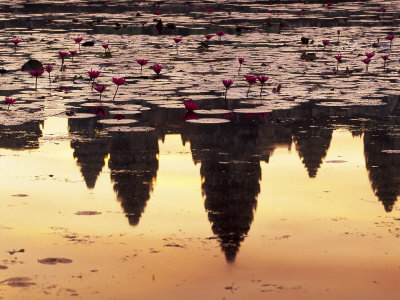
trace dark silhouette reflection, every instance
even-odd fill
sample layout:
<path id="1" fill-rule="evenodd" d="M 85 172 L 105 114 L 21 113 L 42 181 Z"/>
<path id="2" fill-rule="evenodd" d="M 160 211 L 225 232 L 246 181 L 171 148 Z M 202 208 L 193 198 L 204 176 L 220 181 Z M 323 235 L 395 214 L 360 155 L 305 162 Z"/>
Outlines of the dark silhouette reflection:
<path id="1" fill-rule="evenodd" d="M 364 136 L 364 151 L 366 166 L 374 193 L 382 203 L 386 212 L 391 212 L 399 194 L 400 196 L 400 154 L 383 152 L 385 150 L 400 150 L 400 137 L 389 133 L 389 130 L 374 130 L 372 131 L 367 131 Z"/>
<path id="2" fill-rule="evenodd" d="M 158 144 L 158 139 L 155 131 L 150 132 L 124 133 L 116 133 L 112 135 L 110 149 L 110 157 L 108 165 L 111 171 L 111 178 L 114 183 L 114 189 L 117 194 L 117 198 L 120 202 L 129 221 L 129 224 L 133 226 L 137 225 L 149 199 L 153 188 L 153 183 L 156 179 L 158 168 L 158 156 L 159 151 Z"/>
<path id="3" fill-rule="evenodd" d="M 291 143 L 290 130 L 282 127 L 258 125 L 259 124 L 235 126 L 229 124 L 218 126 L 214 124 L 212 128 L 202 125 L 194 125 L 182 135 L 183 141 L 191 143 L 192 153 L 195 163 L 201 162 L 202 191 L 205 198 L 205 208 L 208 213 L 208 218 L 212 225 L 212 231 L 218 238 L 222 249 L 228 262 L 234 262 L 241 244 L 248 232 L 253 219 L 254 212 L 257 206 L 257 197 L 260 191 L 261 170 L 260 161 L 268 161 L 277 144 L 284 144 L 289 148 Z"/>
<path id="4" fill-rule="evenodd" d="M 307 123 L 300 123 L 302 124 L 294 127 L 293 137 L 296 147 L 296 149 L 302 162 L 305 166 L 307 170 L 309 178 L 315 178 L 324 158 L 325 158 L 330 145 L 333 130 L 329 128 L 324 127 L 323 125 L 319 125 Z"/>
<path id="5" fill-rule="evenodd" d="M 73 155 L 76 160 L 87 187 L 90 189 L 94 188 L 98 177 L 105 164 L 105 159 L 108 155 L 109 141 L 108 137 L 100 136 L 99 133 L 100 127 L 97 122 L 97 118 L 91 118 L 87 119 L 68 119 L 69 132 L 78 138 L 71 141 L 71 146 L 74 150 Z"/>
<path id="6" fill-rule="evenodd" d="M 20 125 L 16 125 L 10 126 L 0 125 L 0 148 L 10 149 L 14 150 L 33 149 L 39 148 L 39 140 L 42 136 L 43 121 L 32 121 Z"/>

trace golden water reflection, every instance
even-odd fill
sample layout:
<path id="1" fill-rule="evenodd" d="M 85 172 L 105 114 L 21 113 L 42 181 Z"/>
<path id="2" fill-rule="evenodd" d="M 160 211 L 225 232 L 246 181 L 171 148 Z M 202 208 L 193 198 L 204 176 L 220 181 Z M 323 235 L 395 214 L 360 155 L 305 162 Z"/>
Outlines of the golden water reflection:
<path id="1" fill-rule="evenodd" d="M 74 295 L 83 299 L 186 299 L 238 299 L 347 298 L 356 291 L 364 299 L 388 298 L 396 300 L 400 261 L 398 255 L 399 211 L 394 204 L 390 214 L 386 213 L 371 186 L 370 151 L 364 159 L 364 141 L 372 137 L 353 135 L 346 129 L 337 129 L 320 135 L 319 148 L 309 154 L 306 143 L 295 137 L 291 143 L 290 134 L 284 134 L 271 147 L 271 141 L 254 142 L 254 148 L 240 146 L 246 140 L 255 141 L 245 134 L 224 135 L 225 141 L 215 140 L 210 135 L 166 134 L 161 141 L 155 132 L 133 139 L 116 136 L 107 141 L 97 136 L 90 140 L 68 140 L 67 130 L 74 131 L 64 119 L 48 119 L 38 137 L 40 147 L 17 151 L 5 148 L 0 151 L 2 190 L 0 208 L 1 264 L 9 269 L 0 270 L 2 280 L 15 277 L 29 277 L 33 285 L 21 288 L 12 287 L 5 282 L 0 285 L 0 296 L 4 299 L 66 299 Z M 74 260 L 69 264 L 45 265 L 37 261 L 47 257 L 64 257 Z M 97 215 L 75 215 L 81 211 L 101 212 Z M 11 255 L 6 251 L 24 248 L 25 252 Z M 67 138 L 53 140 L 53 135 Z M 382 159 L 375 159 L 378 166 Z M 329 142 L 322 139 L 329 136 Z"/>

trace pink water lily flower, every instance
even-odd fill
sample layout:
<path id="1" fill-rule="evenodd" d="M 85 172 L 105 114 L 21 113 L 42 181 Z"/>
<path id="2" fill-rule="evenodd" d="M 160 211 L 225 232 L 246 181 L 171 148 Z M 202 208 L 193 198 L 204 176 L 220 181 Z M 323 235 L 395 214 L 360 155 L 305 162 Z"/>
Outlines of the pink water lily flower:
<path id="1" fill-rule="evenodd" d="M 15 46 L 19 44 L 21 41 L 22 40 L 16 39 L 12 39 L 11 41 Z"/>
<path id="2" fill-rule="evenodd" d="M 50 79 L 50 73 L 52 72 L 53 68 L 53 66 L 51 65 L 47 65 L 45 68 L 46 72 L 47 71 L 49 75 L 49 81 Z"/>
<path id="3" fill-rule="evenodd" d="M 97 85 L 95 88 L 95 90 L 99 92 L 100 93 L 100 97 L 99 101 L 101 100 L 102 94 L 106 89 L 107 87 L 104 85 Z"/>
<path id="4" fill-rule="evenodd" d="M 60 51 L 58 52 L 61 59 L 64 59 L 68 54 L 68 52 Z"/>
<path id="5" fill-rule="evenodd" d="M 361 62 L 364 62 L 366 66 L 366 72 L 368 72 L 368 66 L 371 61 L 372 61 L 371 58 L 366 58 L 361 60 L 363 61 Z"/>
<path id="6" fill-rule="evenodd" d="M 335 58 L 339 63 L 342 62 L 342 55 L 336 55 Z"/>
<path id="7" fill-rule="evenodd" d="M 117 85 L 118 86 L 122 85 L 124 84 L 126 80 L 123 78 L 117 78 L 113 77 L 112 79 L 113 83 Z"/>
<path id="8" fill-rule="evenodd" d="M 97 78 L 101 73 L 101 71 L 89 71 L 87 72 L 90 78 L 90 80 L 93 80 Z"/>
<path id="9" fill-rule="evenodd" d="M 61 66 L 60 71 L 64 71 L 65 70 L 64 67 L 64 61 L 65 57 L 69 54 L 68 53 L 63 51 L 60 51 L 58 52 L 60 57 L 62 61 L 62 62 Z"/>
<path id="10" fill-rule="evenodd" d="M 382 55 L 381 57 L 384 61 L 384 70 L 386 70 L 386 62 L 389 58 L 389 55 Z"/>
<path id="11" fill-rule="evenodd" d="M 31 70 L 30 69 L 29 74 L 35 77 L 35 90 L 37 90 L 37 80 L 39 76 L 43 75 L 44 71 L 44 68 L 43 68 L 39 70 Z"/>
<path id="12" fill-rule="evenodd" d="M 337 70 L 338 72 L 338 67 L 339 63 L 343 62 L 342 61 L 342 55 L 336 55 L 335 58 L 337 61 Z"/>
<path id="13" fill-rule="evenodd" d="M 267 76 L 257 76 L 258 81 L 263 85 L 264 83 L 268 81 L 269 77 Z"/>
<path id="14" fill-rule="evenodd" d="M 240 73 L 241 67 L 245 60 L 243 57 L 239 57 L 238 60 L 239 64 L 239 68 L 238 73 Z"/>
<path id="15" fill-rule="evenodd" d="M 370 53 L 366 52 L 365 55 L 366 55 L 368 59 L 371 59 L 374 55 L 375 57 L 375 53 L 371 52 L 373 53 Z"/>
<path id="16" fill-rule="evenodd" d="M 12 105 L 18 100 L 16 99 L 7 97 L 6 96 L 5 101 L 8 105 L 8 109 L 9 111 L 10 105 Z"/>
<path id="17" fill-rule="evenodd" d="M 393 35 L 388 35 L 387 34 L 386 39 L 390 41 L 390 49 L 392 46 L 393 40 L 395 36 Z"/>
<path id="18" fill-rule="evenodd" d="M 194 109 L 195 111 L 196 107 L 197 109 L 198 103 L 191 101 L 184 101 L 184 105 L 188 112 L 193 112 Z"/>
<path id="19" fill-rule="evenodd" d="M 102 47 L 103 47 L 105 51 L 105 55 L 107 55 L 107 51 L 108 51 L 110 55 L 111 52 L 110 51 L 109 44 L 108 43 L 104 43 L 103 45 L 102 43 Z"/>
<path id="20" fill-rule="evenodd" d="M 225 32 L 223 31 L 218 31 L 217 30 L 216 35 L 218 35 L 219 39 L 219 41 L 221 41 L 221 37 L 225 35 Z"/>
<path id="21" fill-rule="evenodd" d="M 12 39 L 11 41 L 14 45 L 14 50 L 16 51 L 18 44 L 22 41 L 19 39 Z"/>
<path id="22" fill-rule="evenodd" d="M 81 50 L 80 47 L 80 45 L 83 39 L 82 37 L 76 37 L 78 38 L 74 38 L 75 44 L 76 42 L 79 46 L 79 52 Z"/>
<path id="23" fill-rule="evenodd" d="M 245 75 L 245 78 L 249 85 L 249 87 L 247 93 L 247 98 L 249 93 L 249 92 L 252 85 L 256 83 L 257 79 L 257 77 L 248 75 Z"/>
<path id="24" fill-rule="evenodd" d="M 176 49 L 178 55 L 178 45 L 182 40 L 182 38 L 180 38 L 174 37 L 173 40 L 174 40 L 176 44 Z"/>
<path id="25" fill-rule="evenodd" d="M 225 95 L 225 101 L 227 97 L 227 92 L 230 87 L 232 86 L 233 82 L 232 80 L 222 80 L 223 85 L 224 85 L 226 90 Z"/>
<path id="26" fill-rule="evenodd" d="M 73 50 L 72 50 L 70 51 L 69 51 L 71 55 L 72 60 L 73 62 L 73 58 L 77 53 L 77 51 Z"/>
<path id="27" fill-rule="evenodd" d="M 142 74 L 142 72 L 143 66 L 147 64 L 148 62 L 148 60 L 144 59 L 136 59 L 137 63 L 139 64 L 141 68 L 140 73 L 141 76 Z"/>
<path id="28" fill-rule="evenodd" d="M 214 36 L 210 34 L 206 34 L 204 35 L 207 40 L 209 40 Z"/>
<path id="29" fill-rule="evenodd" d="M 115 98 L 118 91 L 119 86 L 125 84 L 125 81 L 127 81 L 123 78 L 117 78 L 113 77 L 112 79 L 113 83 L 117 85 L 117 88 L 114 95 L 113 100 L 113 102 Z"/>
<path id="30" fill-rule="evenodd" d="M 329 45 L 330 43 L 330 41 L 328 40 L 322 40 L 323 46 L 323 51 L 325 51 L 325 47 Z"/>
<path id="31" fill-rule="evenodd" d="M 163 68 L 161 65 L 154 65 L 153 68 L 153 70 L 158 76 Z"/>
<path id="32" fill-rule="evenodd" d="M 257 76 L 257 80 L 261 83 L 261 87 L 260 96 L 261 97 L 263 89 L 263 87 L 266 81 L 267 82 L 269 78 L 270 77 L 266 76 L 260 75 L 262 76 Z"/>
<path id="33" fill-rule="evenodd" d="M 391 41 L 393 40 L 395 36 L 393 35 L 387 35 L 386 38 L 387 39 Z"/>
<path id="34" fill-rule="evenodd" d="M 90 78 L 90 81 L 92 81 L 92 86 L 91 84 L 92 91 L 93 89 L 94 83 L 96 78 L 98 78 L 101 73 L 101 71 L 91 71 L 93 70 L 87 72 Z"/>
<path id="35" fill-rule="evenodd" d="M 178 44 L 179 43 L 182 41 L 182 38 L 180 38 L 174 37 L 173 40 L 176 41 L 174 42 Z"/>

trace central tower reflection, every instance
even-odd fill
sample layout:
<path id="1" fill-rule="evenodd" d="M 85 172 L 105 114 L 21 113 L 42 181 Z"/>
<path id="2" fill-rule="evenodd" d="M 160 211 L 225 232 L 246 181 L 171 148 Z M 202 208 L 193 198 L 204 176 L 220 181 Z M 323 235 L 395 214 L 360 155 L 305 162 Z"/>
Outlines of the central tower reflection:
<path id="1" fill-rule="evenodd" d="M 291 144 L 291 134 L 290 129 L 279 126 L 268 126 L 260 124 L 239 125 L 225 124 L 208 126 L 203 124 L 199 125 L 191 124 L 190 128 L 182 135 L 182 140 L 190 142 L 194 163 L 201 163 L 202 190 L 205 198 L 205 208 L 208 214 L 208 218 L 212 226 L 213 233 L 217 236 L 223 251 L 228 262 L 233 262 L 245 237 L 250 229 L 257 204 L 257 198 L 260 191 L 261 170 L 260 161 L 268 162 L 270 156 L 278 144 L 283 144 L 289 148 Z"/>

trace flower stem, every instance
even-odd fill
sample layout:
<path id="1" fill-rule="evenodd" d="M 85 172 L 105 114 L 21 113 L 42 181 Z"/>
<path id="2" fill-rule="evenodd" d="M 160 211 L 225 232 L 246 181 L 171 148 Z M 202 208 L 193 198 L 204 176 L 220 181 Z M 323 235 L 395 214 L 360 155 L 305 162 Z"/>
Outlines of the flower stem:
<path id="1" fill-rule="evenodd" d="M 228 88 L 226 88 L 225 97 L 225 101 L 227 97 L 227 94 Z"/>
<path id="2" fill-rule="evenodd" d="M 247 97 L 248 97 L 251 85 L 249 83 L 249 87 L 247 93 Z"/>
<path id="3" fill-rule="evenodd" d="M 114 101 L 115 98 L 118 91 L 119 86 L 117 84 L 117 88 L 115 92 L 114 96 L 112 100 Z"/>
<path id="4" fill-rule="evenodd" d="M 37 81 L 38 77 L 36 75 L 35 80 L 35 90 L 37 90 Z"/>

